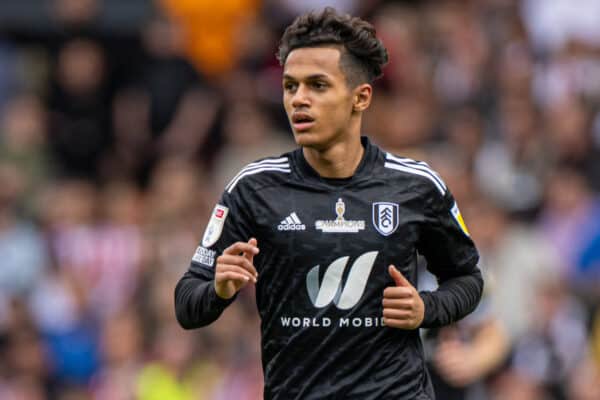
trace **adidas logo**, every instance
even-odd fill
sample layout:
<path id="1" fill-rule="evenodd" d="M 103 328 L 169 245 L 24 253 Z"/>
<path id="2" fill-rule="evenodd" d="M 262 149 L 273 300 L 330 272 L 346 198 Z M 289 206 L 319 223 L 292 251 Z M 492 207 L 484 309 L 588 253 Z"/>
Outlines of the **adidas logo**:
<path id="1" fill-rule="evenodd" d="M 292 212 L 286 219 L 282 220 L 278 226 L 278 231 L 306 230 L 306 226 L 302 223 L 295 212 Z"/>

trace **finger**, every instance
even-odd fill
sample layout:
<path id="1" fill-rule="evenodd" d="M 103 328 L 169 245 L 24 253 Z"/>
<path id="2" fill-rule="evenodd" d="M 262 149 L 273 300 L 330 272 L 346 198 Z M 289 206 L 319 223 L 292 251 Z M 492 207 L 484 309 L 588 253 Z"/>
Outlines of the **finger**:
<path id="1" fill-rule="evenodd" d="M 246 250 L 243 254 L 244 258 L 245 256 L 252 264 L 255 253 L 253 252 L 248 252 Z M 248 242 L 248 244 L 257 248 L 258 249 L 257 245 L 257 241 L 255 238 L 251 238 Z"/>
<path id="2" fill-rule="evenodd" d="M 394 265 L 390 265 L 388 270 L 390 275 L 393 279 L 396 284 L 396 286 L 403 287 L 412 287 L 412 285 L 403 275 Z"/>
<path id="3" fill-rule="evenodd" d="M 414 303 L 408 299 L 388 298 L 384 298 L 382 302 L 383 307 L 386 308 L 404 309 L 411 310 L 414 308 Z"/>
<path id="4" fill-rule="evenodd" d="M 413 321 L 396 319 L 388 318 L 384 317 L 383 320 L 385 325 L 389 327 L 408 330 L 411 330 L 416 328 Z"/>
<path id="5" fill-rule="evenodd" d="M 215 280 L 220 281 L 222 278 L 223 274 L 230 272 L 233 272 L 237 274 L 245 276 L 250 280 L 254 280 L 254 277 L 247 271 L 242 268 L 239 267 L 234 265 L 224 265 L 222 269 L 218 272 L 215 275 Z"/>
<path id="6" fill-rule="evenodd" d="M 217 279 L 219 275 L 220 274 L 228 272 L 234 272 L 248 277 L 248 279 L 254 281 L 252 282 L 256 283 L 256 277 L 248 271 L 245 269 L 236 265 L 226 264 L 221 264 L 221 266 L 219 270 L 215 275 L 215 279 Z"/>
<path id="7" fill-rule="evenodd" d="M 226 248 L 223 252 L 223 254 L 234 255 L 239 255 L 244 252 L 250 252 L 248 253 L 258 254 L 259 252 L 259 248 L 249 243 L 241 242 L 237 242 Z"/>
<path id="8" fill-rule="evenodd" d="M 249 272 L 254 276 L 257 276 L 257 272 L 255 268 L 248 259 L 242 256 L 226 255 L 222 255 L 217 258 L 217 268 L 221 264 L 237 265 L 245 269 Z"/>
<path id="9" fill-rule="evenodd" d="M 245 274 L 240 273 L 232 271 L 227 271 L 219 274 L 215 276 L 215 281 L 220 284 L 229 281 L 236 283 L 238 286 L 248 283 L 251 279 Z"/>
<path id="10" fill-rule="evenodd" d="M 225 254 L 217 257 L 217 264 L 223 263 L 224 264 L 229 264 L 238 265 L 246 269 L 251 272 L 256 272 L 254 265 L 246 258 L 242 256 L 238 255 L 233 255 Z"/>
<path id="11" fill-rule="evenodd" d="M 397 287 L 388 287 L 385 289 L 383 294 L 384 298 L 409 298 L 413 297 L 414 293 L 412 289 L 405 287 L 399 287 L 395 286 Z"/>
<path id="12" fill-rule="evenodd" d="M 411 320 L 415 318 L 413 318 L 413 314 L 412 312 L 407 310 L 403 310 L 391 309 L 386 308 L 384 309 L 383 310 L 383 316 L 386 318 L 401 320 Z"/>

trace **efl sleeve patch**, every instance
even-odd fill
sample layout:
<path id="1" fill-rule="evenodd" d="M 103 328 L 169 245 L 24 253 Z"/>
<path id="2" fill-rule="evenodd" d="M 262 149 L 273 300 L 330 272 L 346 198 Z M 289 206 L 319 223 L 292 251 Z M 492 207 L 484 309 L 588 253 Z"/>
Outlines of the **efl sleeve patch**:
<path id="1" fill-rule="evenodd" d="M 216 251 L 207 249 L 201 246 L 199 246 L 196 251 L 192 259 L 192 261 L 212 267 L 214 264 L 216 255 Z"/>
<path id="2" fill-rule="evenodd" d="M 205 231 L 202 241 L 202 246 L 207 248 L 213 245 L 218 241 L 221 236 L 225 222 L 230 209 L 220 204 L 217 204 L 213 212 L 210 220 Z"/>
<path id="3" fill-rule="evenodd" d="M 452 215 L 455 220 L 458 224 L 463 232 L 468 236 L 470 236 L 470 234 L 462 216 L 456 202 L 454 202 L 454 204 L 451 210 Z"/>

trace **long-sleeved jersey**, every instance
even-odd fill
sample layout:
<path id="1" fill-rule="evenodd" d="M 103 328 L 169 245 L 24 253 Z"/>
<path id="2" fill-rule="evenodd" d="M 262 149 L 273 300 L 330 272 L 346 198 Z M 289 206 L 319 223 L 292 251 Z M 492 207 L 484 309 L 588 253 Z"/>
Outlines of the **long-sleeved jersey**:
<path id="1" fill-rule="evenodd" d="M 364 156 L 354 175 L 346 179 L 328 179 L 320 177 L 305 160 L 301 149 L 273 158 L 268 158 L 248 165 L 229 183 L 214 211 L 189 268 L 175 288 L 176 316 L 182 326 L 189 329 L 203 326 L 213 322 L 234 299 L 224 300 L 216 295 L 214 285 L 216 258 L 234 242 L 257 238 L 260 252 L 253 260 L 259 276 L 256 286 L 256 301 L 261 320 L 263 366 L 265 382 L 264 399 L 290 400 L 295 399 L 434 399 L 418 330 L 403 330 L 385 326 L 382 317 L 383 290 L 394 284 L 387 267 L 393 263 L 416 287 L 417 277 L 416 261 L 419 254 L 426 258 L 429 270 L 438 277 L 439 287 L 436 291 L 420 293 L 425 305 L 424 327 L 442 326 L 462 318 L 475 308 L 481 296 L 484 281 L 477 266 L 478 255 L 453 198 L 442 180 L 427 164 L 387 153 L 363 138 Z"/>

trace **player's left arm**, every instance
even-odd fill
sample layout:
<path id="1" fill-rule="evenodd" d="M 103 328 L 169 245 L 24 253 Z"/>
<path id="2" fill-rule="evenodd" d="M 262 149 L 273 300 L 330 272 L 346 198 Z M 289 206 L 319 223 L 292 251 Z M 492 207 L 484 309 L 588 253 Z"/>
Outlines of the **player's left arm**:
<path id="1" fill-rule="evenodd" d="M 481 299 L 484 284 L 481 272 L 478 266 L 479 256 L 474 243 L 471 238 L 452 194 L 447 189 L 442 197 L 438 191 L 426 197 L 426 220 L 422 227 L 418 244 L 418 251 L 427 259 L 427 267 L 437 278 L 439 286 L 436 291 L 423 291 L 419 292 L 424 305 L 424 315 L 420 326 L 428 328 L 443 326 L 461 319 L 473 311 Z"/>

